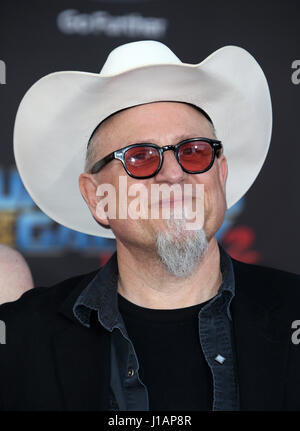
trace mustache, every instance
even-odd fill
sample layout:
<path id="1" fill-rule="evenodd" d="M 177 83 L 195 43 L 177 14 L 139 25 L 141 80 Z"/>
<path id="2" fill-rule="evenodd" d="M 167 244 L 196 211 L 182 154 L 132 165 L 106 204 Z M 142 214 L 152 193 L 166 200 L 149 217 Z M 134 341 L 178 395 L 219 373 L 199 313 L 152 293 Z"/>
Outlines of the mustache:
<path id="1" fill-rule="evenodd" d="M 196 199 L 196 196 L 184 195 L 185 196 L 178 197 L 170 196 L 169 198 L 163 199 L 162 198 L 153 202 L 150 202 L 154 205 L 160 205 L 170 203 L 182 202 L 183 203 L 191 201 L 192 199 Z"/>

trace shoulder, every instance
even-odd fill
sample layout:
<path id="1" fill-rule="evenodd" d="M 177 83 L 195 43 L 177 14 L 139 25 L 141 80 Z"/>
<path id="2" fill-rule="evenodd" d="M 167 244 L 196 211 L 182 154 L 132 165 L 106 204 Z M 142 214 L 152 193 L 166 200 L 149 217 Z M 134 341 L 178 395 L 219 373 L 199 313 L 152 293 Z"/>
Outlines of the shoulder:
<path id="1" fill-rule="evenodd" d="M 76 298 L 98 272 L 100 269 L 88 273 L 79 275 L 62 281 L 50 287 L 36 287 L 26 292 L 16 301 L 3 304 L 0 307 L 0 320 L 5 322 L 15 323 L 19 326 L 23 321 L 25 325 L 26 322 L 33 321 L 36 317 L 40 322 L 40 319 L 46 319 L 47 316 L 55 314 L 60 308 L 64 301 L 72 295 Z"/>
<path id="2" fill-rule="evenodd" d="M 293 273 L 269 267 L 243 263 L 232 258 L 236 287 L 239 288 L 250 291 L 257 295 L 272 295 L 272 296 L 276 295 L 300 299 L 300 275 Z"/>
<path id="3" fill-rule="evenodd" d="M 252 278 L 262 278 L 268 280 L 274 280 L 285 281 L 293 283 L 299 283 L 300 279 L 300 275 L 295 273 L 288 272 L 270 267 L 244 263 L 231 258 L 234 268 L 234 272 L 239 276 L 248 276 Z"/>
<path id="4" fill-rule="evenodd" d="M 293 285 L 299 285 L 300 279 L 300 275 L 290 272 L 268 267 L 267 266 L 255 265 L 247 263 L 240 262 L 232 258 L 231 259 L 233 263 L 234 272 L 238 279 L 248 277 L 251 279 L 249 280 L 271 281 L 277 283 L 287 283 Z"/>

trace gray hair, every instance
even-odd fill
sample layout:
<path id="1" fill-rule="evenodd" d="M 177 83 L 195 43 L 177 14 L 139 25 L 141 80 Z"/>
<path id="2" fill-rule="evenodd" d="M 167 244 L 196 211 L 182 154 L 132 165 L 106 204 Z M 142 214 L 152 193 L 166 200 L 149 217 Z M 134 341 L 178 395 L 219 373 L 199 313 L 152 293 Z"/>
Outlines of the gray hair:
<path id="1" fill-rule="evenodd" d="M 90 172 L 91 169 L 93 165 L 96 161 L 97 155 L 97 147 L 95 144 L 95 136 L 92 136 L 89 141 L 86 152 L 86 155 L 84 168 L 84 172 Z"/>

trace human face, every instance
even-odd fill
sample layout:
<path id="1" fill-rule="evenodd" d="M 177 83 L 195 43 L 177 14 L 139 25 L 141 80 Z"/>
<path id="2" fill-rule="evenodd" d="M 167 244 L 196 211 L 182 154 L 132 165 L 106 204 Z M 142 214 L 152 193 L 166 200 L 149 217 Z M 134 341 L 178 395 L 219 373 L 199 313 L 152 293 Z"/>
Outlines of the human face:
<path id="1" fill-rule="evenodd" d="M 137 179 L 130 177 L 126 174 L 120 160 L 114 160 L 109 163 L 97 174 L 93 175 L 85 173 L 80 176 L 80 186 L 82 194 L 89 206 L 94 218 L 103 224 L 110 226 L 118 240 L 136 245 L 150 246 L 154 244 L 158 230 L 167 229 L 165 220 L 159 219 L 99 219 L 95 209 L 97 202 L 95 191 L 97 185 L 107 183 L 114 186 L 119 202 L 119 176 L 127 175 L 127 187 L 142 183 L 148 190 L 150 195 L 151 184 L 165 184 L 170 185 L 179 184 L 183 190 L 184 184 L 204 184 L 204 204 L 205 212 L 204 229 L 208 240 L 212 238 L 222 223 L 226 209 L 225 192 L 225 184 L 227 172 L 227 165 L 224 155 L 220 155 L 208 171 L 200 174 L 190 174 L 183 171 L 177 161 L 173 151 L 165 151 L 164 156 L 164 162 L 161 169 L 154 177 L 146 179 Z M 135 143 L 151 143 L 161 146 L 174 145 L 183 140 L 198 137 L 214 138 L 210 123 L 199 111 L 187 104 L 175 102 L 157 102 L 137 106 L 124 110 L 105 121 L 99 128 L 94 137 L 93 142 L 97 150 L 97 157 L 95 161 L 116 150 Z M 128 206 L 131 200 L 128 196 Z"/>

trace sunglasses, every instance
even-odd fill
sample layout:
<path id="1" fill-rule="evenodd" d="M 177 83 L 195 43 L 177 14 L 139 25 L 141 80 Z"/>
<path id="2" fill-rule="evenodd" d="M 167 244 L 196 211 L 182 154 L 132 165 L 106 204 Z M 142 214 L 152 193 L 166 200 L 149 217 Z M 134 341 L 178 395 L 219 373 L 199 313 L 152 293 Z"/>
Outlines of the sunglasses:
<path id="1" fill-rule="evenodd" d="M 139 179 L 144 179 L 153 177 L 159 172 L 162 166 L 164 158 L 164 152 L 170 150 L 174 152 L 177 161 L 185 173 L 198 174 L 208 171 L 214 163 L 215 157 L 222 148 L 221 141 L 201 137 L 184 140 L 175 145 L 169 145 L 161 147 L 155 144 L 147 143 L 139 143 L 127 146 L 111 153 L 94 164 L 90 172 L 94 174 L 98 173 L 102 168 L 112 160 L 117 159 L 121 161 L 125 170 L 129 176 Z"/>

